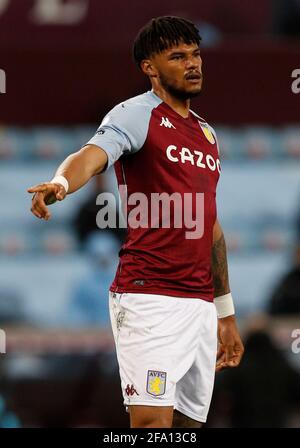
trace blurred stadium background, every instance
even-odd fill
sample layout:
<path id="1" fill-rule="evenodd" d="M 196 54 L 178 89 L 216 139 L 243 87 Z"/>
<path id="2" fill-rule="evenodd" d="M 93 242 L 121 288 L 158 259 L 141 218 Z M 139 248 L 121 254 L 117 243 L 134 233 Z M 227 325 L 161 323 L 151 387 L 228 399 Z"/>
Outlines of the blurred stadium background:
<path id="1" fill-rule="evenodd" d="M 57 165 L 70 153 L 76 151 L 92 136 L 105 113 L 116 103 L 149 89 L 147 81 L 134 66 L 130 53 L 132 42 L 139 28 L 151 18 L 160 15 L 179 15 L 194 20 L 203 36 L 204 90 L 202 96 L 193 102 L 192 108 L 217 129 L 221 149 L 223 173 L 218 188 L 218 211 L 228 244 L 230 279 L 240 325 L 246 344 L 246 356 L 240 369 L 217 374 L 215 391 L 207 427 L 300 427 L 300 354 L 292 351 L 292 331 L 300 327 L 300 95 L 292 91 L 292 72 L 300 67 L 300 0 L 256 0 L 249 2 L 234 0 L 169 1 L 153 0 L 149 3 L 87 0 L 0 0 L 0 68 L 6 72 L 6 93 L 0 96 L 0 328 L 6 331 L 6 354 L 0 354 L 0 427 L 69 427 L 82 426 L 109 427 L 128 426 L 128 417 L 122 405 L 118 371 L 108 316 L 107 290 L 114 273 L 117 249 L 124 233 L 95 230 L 95 216 L 99 208 L 95 203 L 96 195 L 103 190 L 117 192 L 113 169 L 53 208 L 53 219 L 45 224 L 30 215 L 30 198 L 26 191 L 29 186 L 51 178 Z"/>

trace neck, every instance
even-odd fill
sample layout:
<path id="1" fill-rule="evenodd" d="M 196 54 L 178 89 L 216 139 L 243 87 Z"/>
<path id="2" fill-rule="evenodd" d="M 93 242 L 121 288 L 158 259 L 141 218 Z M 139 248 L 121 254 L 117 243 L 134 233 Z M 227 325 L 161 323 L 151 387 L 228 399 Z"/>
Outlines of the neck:
<path id="1" fill-rule="evenodd" d="M 155 94 L 164 102 L 167 104 L 180 115 L 184 118 L 188 118 L 189 114 L 190 103 L 190 99 L 182 100 L 177 98 L 173 96 L 161 87 L 153 87 L 152 89 Z"/>

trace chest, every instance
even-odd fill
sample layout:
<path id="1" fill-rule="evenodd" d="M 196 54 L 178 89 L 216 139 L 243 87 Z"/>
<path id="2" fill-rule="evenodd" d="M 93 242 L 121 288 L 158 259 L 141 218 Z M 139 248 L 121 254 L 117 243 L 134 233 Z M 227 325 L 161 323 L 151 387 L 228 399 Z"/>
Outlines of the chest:
<path id="1" fill-rule="evenodd" d="M 166 186 L 170 185 L 178 190 L 215 192 L 221 169 L 218 149 L 215 137 L 206 123 L 202 122 L 195 117 L 191 117 L 187 120 L 172 116 L 163 111 L 156 110 L 152 115 L 149 125 L 149 129 L 146 141 L 142 149 L 138 152 L 137 160 L 140 165 L 146 168 L 147 172 L 144 177 L 144 181 L 149 176 L 153 176 Z"/>

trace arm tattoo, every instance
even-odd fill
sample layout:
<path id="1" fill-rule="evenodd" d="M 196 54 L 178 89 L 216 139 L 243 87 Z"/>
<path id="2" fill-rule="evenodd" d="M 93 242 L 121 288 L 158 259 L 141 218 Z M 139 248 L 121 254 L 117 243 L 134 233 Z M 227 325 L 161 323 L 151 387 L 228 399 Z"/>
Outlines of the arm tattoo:
<path id="1" fill-rule="evenodd" d="M 230 292 L 228 276 L 227 256 L 226 251 L 226 245 L 223 233 L 222 235 L 218 240 L 214 242 L 212 249 L 212 267 L 214 290 L 214 296 L 217 297 L 224 295 Z"/>

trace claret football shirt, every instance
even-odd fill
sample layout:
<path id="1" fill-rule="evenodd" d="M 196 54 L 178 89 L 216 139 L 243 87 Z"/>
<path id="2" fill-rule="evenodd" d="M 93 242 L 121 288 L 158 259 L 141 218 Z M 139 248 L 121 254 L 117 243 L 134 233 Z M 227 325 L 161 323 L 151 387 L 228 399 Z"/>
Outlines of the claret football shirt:
<path id="1" fill-rule="evenodd" d="M 213 301 L 213 286 L 211 264 L 213 229 L 216 218 L 216 188 L 220 173 L 219 151 L 215 131 L 202 119 L 190 109 L 188 118 L 184 118 L 164 103 L 153 91 L 149 91 L 118 104 L 106 115 L 95 135 L 88 143 L 101 147 L 108 155 L 108 166 L 114 165 L 119 186 L 126 190 L 126 195 L 122 198 L 128 224 L 127 237 L 119 253 L 120 259 L 116 275 L 110 289 L 114 292 L 130 292 L 202 299 L 208 301 Z"/>

